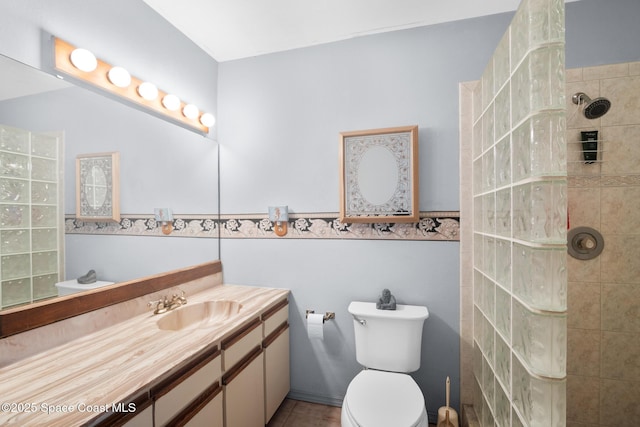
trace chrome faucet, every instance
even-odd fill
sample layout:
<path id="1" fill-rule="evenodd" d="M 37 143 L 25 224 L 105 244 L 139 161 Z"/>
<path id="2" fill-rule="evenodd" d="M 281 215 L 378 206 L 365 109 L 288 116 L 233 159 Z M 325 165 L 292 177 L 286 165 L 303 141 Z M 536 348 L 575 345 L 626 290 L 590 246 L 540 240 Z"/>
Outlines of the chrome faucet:
<path id="1" fill-rule="evenodd" d="M 173 294 L 171 301 L 165 295 L 158 300 L 154 301 L 150 301 L 148 304 L 149 307 L 155 306 L 154 314 L 161 314 L 179 307 L 186 304 L 187 300 L 185 296 L 185 292 L 181 290 L 181 295 Z"/>

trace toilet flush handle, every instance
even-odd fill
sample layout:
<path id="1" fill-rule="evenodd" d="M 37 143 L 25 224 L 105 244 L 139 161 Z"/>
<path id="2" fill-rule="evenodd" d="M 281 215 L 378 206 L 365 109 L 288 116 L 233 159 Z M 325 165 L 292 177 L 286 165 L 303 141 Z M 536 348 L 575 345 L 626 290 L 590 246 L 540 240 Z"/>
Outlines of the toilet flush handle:
<path id="1" fill-rule="evenodd" d="M 361 319 L 357 317 L 354 315 L 352 315 L 354 319 L 355 320 L 363 326 L 366 326 L 366 321 L 365 319 Z"/>

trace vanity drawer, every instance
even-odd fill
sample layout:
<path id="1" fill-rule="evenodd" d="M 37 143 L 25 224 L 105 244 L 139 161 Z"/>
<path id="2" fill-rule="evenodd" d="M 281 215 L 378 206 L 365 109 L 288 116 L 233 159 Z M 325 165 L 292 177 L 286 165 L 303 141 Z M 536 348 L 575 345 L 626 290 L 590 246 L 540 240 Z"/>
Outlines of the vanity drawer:
<path id="1" fill-rule="evenodd" d="M 194 366 L 186 367 L 184 371 L 175 376 L 170 378 L 152 389 L 152 395 L 156 401 L 155 404 L 155 425 L 161 426 L 167 424 L 172 418 L 213 385 L 217 385 L 222 372 L 220 350 L 215 352 Z"/>
<path id="2" fill-rule="evenodd" d="M 221 345 L 223 352 L 223 369 L 227 371 L 240 361 L 256 347 L 261 345 L 262 337 L 261 319 L 256 318 L 242 329 L 223 341 Z"/>
<path id="3" fill-rule="evenodd" d="M 263 314 L 263 337 L 267 337 L 273 333 L 281 324 L 288 321 L 289 308 L 288 304 L 288 300 L 285 299 L 280 302 Z"/>

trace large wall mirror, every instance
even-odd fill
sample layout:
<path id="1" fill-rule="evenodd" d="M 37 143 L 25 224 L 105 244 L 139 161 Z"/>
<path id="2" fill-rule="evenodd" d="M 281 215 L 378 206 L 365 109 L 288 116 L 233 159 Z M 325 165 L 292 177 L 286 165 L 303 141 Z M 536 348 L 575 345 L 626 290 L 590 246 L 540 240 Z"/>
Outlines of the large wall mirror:
<path id="1" fill-rule="evenodd" d="M 147 230 L 156 208 L 170 208 L 176 217 L 218 216 L 218 146 L 213 140 L 93 91 L 81 87 L 0 55 L 0 124 L 36 132 L 56 131 L 63 135 L 64 145 L 61 165 L 64 172 L 62 183 L 64 197 L 60 206 L 67 218 L 65 225 L 82 220 L 83 214 L 76 211 L 76 156 L 88 153 L 119 153 L 120 209 L 122 217 L 140 218 L 141 229 Z M 60 280 L 72 280 L 92 269 L 97 272 L 98 280 L 120 283 L 213 260 L 220 259 L 217 236 L 198 238 L 166 236 L 159 232 L 157 236 L 108 233 L 85 233 L 71 234 L 67 232 L 63 235 L 64 251 L 64 275 Z M 119 225 L 115 214 L 109 224 Z"/>

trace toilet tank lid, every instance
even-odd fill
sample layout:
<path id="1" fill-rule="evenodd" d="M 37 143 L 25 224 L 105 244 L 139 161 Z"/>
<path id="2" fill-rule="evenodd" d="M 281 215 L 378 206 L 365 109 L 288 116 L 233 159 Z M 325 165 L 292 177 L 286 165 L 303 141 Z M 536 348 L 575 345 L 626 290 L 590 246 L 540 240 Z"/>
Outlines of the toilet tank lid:
<path id="1" fill-rule="evenodd" d="M 376 308 L 376 303 L 370 302 L 366 302 L 352 301 L 348 308 L 349 313 L 355 316 L 369 317 L 388 318 L 412 320 L 426 319 L 429 315 L 427 307 L 423 306 L 408 305 L 396 304 L 396 310 L 381 310 Z"/>

